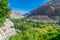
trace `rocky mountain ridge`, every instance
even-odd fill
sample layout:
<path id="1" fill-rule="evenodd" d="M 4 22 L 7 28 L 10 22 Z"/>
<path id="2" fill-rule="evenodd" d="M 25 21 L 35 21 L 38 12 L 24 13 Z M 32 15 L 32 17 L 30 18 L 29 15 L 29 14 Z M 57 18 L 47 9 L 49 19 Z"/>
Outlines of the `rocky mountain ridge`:
<path id="1" fill-rule="evenodd" d="M 34 10 L 33 10 L 25 15 L 27 15 L 27 18 L 31 18 L 31 19 L 41 19 L 41 18 L 43 19 L 46 20 L 45 18 L 47 18 L 47 21 L 48 19 L 51 19 L 51 20 L 56 20 L 60 18 L 60 0 L 51 0 L 42 6 Z M 45 16 L 45 17 L 42 17 L 42 16 Z M 28 15 L 29 14 L 29 15 Z M 38 16 L 37 16 L 38 15 Z M 48 18 L 47 17 L 48 17 Z"/>

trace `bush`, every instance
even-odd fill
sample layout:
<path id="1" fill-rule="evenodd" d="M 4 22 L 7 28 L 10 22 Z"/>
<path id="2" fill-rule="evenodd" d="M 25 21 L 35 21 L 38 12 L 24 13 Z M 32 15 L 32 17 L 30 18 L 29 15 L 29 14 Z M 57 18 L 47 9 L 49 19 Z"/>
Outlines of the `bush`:
<path id="1" fill-rule="evenodd" d="M 60 38 L 59 39 L 60 35 L 59 37 L 58 34 L 59 36 L 60 32 L 57 30 L 60 30 L 60 29 L 50 26 L 43 28 L 34 28 L 24 31 L 23 31 L 20 33 L 17 34 L 19 35 L 13 36 L 8 40 L 50 40 L 54 39 L 59 40 Z M 58 36 L 58 38 L 56 37 Z"/>

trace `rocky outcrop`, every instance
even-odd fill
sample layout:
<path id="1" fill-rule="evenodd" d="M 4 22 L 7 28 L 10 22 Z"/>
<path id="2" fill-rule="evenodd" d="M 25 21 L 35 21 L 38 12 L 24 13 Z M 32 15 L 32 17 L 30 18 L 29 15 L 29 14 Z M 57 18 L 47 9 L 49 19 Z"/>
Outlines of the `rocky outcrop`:
<path id="1" fill-rule="evenodd" d="M 16 34 L 16 31 L 14 27 L 13 28 L 14 25 L 15 24 L 8 19 L 6 19 L 5 23 L 4 21 L 4 26 L 0 27 L 0 40 L 8 40 L 10 36 L 11 36 Z"/>

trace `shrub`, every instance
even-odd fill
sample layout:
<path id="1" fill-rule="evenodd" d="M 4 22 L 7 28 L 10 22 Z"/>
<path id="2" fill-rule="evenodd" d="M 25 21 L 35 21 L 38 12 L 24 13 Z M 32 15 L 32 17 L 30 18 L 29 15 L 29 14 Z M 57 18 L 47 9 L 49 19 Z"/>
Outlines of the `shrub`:
<path id="1" fill-rule="evenodd" d="M 20 32 L 19 34 L 18 32 L 18 35 L 10 37 L 10 39 L 8 40 L 53 40 L 54 39 L 59 40 L 60 38 L 59 39 L 60 36 L 57 36 L 60 34 L 60 30 L 59 32 L 60 28 L 53 27 L 55 26 L 53 25 L 47 25 L 46 27 L 40 28 L 34 28 Z M 45 23 L 45 25 L 46 25 L 46 24 Z M 58 38 L 57 39 L 57 37 L 58 37 Z"/>

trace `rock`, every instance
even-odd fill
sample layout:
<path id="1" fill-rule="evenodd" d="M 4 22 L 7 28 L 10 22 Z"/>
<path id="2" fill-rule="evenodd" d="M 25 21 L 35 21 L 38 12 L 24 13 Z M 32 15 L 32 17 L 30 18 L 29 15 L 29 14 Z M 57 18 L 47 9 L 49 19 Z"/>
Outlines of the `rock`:
<path id="1" fill-rule="evenodd" d="M 0 40 L 3 40 L 3 38 L 1 34 L 0 35 Z"/>
<path id="2" fill-rule="evenodd" d="M 4 23 L 4 27 L 3 25 L 0 29 L 0 36 L 1 40 L 7 40 L 8 40 L 10 36 L 15 35 L 16 35 L 16 29 L 14 28 L 10 28 L 14 26 L 14 23 L 12 22 L 8 19 L 7 18 L 5 22 Z M 2 38 L 3 38 L 4 39 L 2 39 Z"/>
<path id="3" fill-rule="evenodd" d="M 6 19 L 6 21 L 4 23 L 5 26 L 9 27 L 14 26 L 13 22 L 12 22 L 8 19 Z"/>

